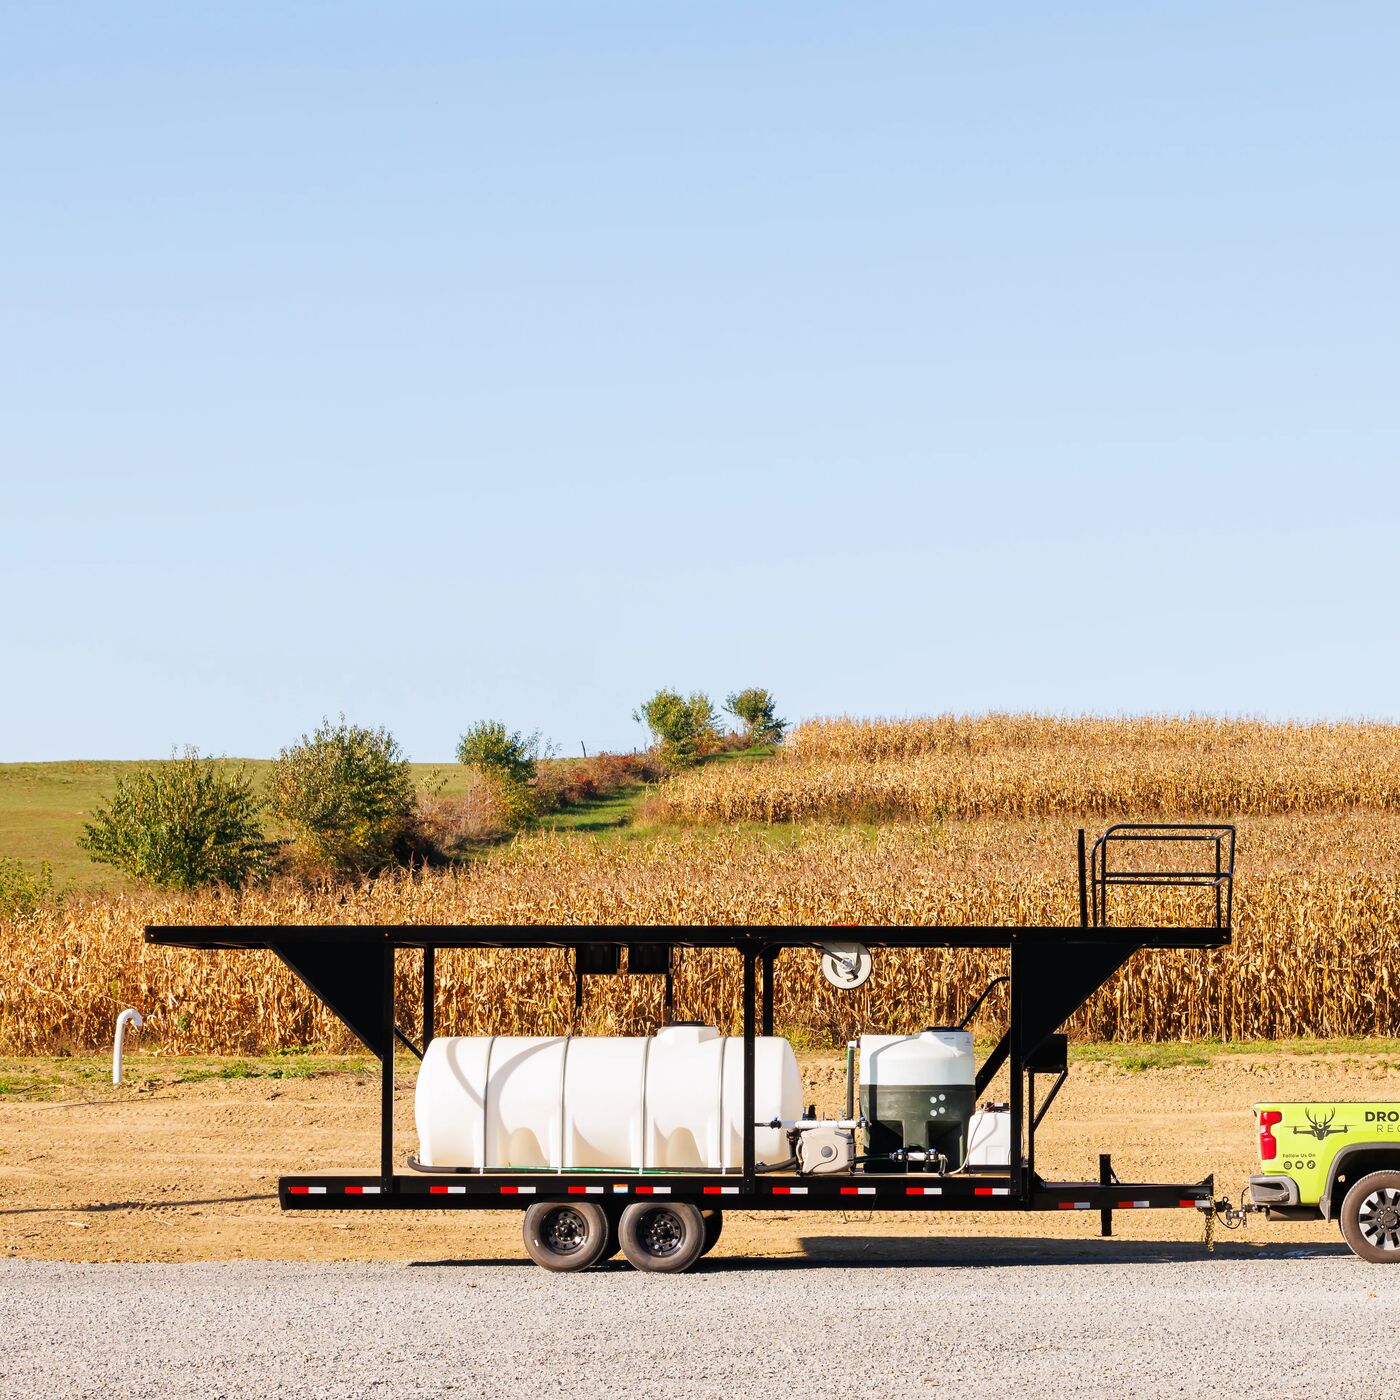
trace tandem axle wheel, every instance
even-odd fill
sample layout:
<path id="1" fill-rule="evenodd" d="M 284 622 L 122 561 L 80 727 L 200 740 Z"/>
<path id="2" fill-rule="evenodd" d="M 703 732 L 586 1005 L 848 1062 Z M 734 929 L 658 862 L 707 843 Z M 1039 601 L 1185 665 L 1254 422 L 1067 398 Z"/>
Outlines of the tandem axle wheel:
<path id="1" fill-rule="evenodd" d="M 612 1258 L 621 1250 L 634 1267 L 645 1272 L 673 1273 L 686 1271 L 714 1248 L 722 1233 L 723 1217 L 719 1210 L 702 1210 L 688 1203 L 634 1203 L 619 1210 L 592 1203 L 558 1201 L 533 1203 L 524 1214 L 523 1235 L 526 1252 L 533 1262 L 553 1272 L 577 1272 Z"/>

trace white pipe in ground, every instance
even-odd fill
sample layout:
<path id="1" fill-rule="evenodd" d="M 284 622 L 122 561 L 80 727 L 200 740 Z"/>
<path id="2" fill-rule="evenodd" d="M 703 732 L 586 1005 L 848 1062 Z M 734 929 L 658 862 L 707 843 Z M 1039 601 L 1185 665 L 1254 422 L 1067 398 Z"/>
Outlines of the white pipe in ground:
<path id="1" fill-rule="evenodd" d="M 112 1084 L 117 1085 L 122 1084 L 122 1060 L 124 1036 L 128 1023 L 135 1029 L 140 1029 L 144 1021 L 139 1011 L 129 1008 L 120 1013 L 116 1022 L 113 1053 Z"/>

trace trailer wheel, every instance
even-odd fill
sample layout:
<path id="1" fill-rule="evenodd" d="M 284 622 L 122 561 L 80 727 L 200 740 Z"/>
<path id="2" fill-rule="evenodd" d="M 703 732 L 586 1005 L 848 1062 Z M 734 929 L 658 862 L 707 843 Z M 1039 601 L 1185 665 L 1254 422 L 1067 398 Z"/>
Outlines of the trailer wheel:
<path id="1" fill-rule="evenodd" d="M 523 1230 L 525 1249 L 532 1261 L 550 1271 L 574 1271 L 587 1268 L 602 1258 L 607 1247 L 609 1231 L 607 1218 L 600 1206 L 590 1203 L 539 1202 L 529 1207 L 525 1212 Z"/>
<path id="2" fill-rule="evenodd" d="M 701 1252 L 702 1256 L 709 1254 L 718 1242 L 721 1236 L 723 1224 L 722 1212 L 718 1210 L 702 1211 L 705 1225 L 705 1241 Z"/>
<path id="3" fill-rule="evenodd" d="M 628 1206 L 621 1217 L 619 1232 L 621 1247 L 628 1261 L 639 1270 L 650 1272 L 682 1272 L 693 1266 L 704 1252 L 707 1230 L 704 1218 L 696 1205 L 678 1202 L 662 1204 L 637 1202 Z"/>
<path id="4" fill-rule="evenodd" d="M 1400 1171 L 1378 1171 L 1363 1176 L 1348 1190 L 1341 1207 L 1339 1217 L 1342 1233 L 1348 1245 L 1357 1256 L 1371 1263 L 1400 1263 Z"/>

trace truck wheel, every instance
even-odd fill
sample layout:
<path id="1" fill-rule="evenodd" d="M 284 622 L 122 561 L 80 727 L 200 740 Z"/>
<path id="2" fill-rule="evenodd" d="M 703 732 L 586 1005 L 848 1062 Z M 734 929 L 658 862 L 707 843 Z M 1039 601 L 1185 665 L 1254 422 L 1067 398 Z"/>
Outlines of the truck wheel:
<path id="1" fill-rule="evenodd" d="M 608 1242 L 608 1221 L 601 1207 L 591 1203 L 540 1202 L 530 1206 L 524 1215 L 523 1234 L 526 1252 L 535 1263 L 550 1271 L 574 1271 L 587 1268 L 602 1258 Z"/>
<path id="2" fill-rule="evenodd" d="M 691 1268 L 703 1254 L 706 1237 L 706 1225 L 700 1210 L 692 1204 L 679 1202 L 662 1204 L 637 1202 L 624 1209 L 619 1228 L 621 1247 L 629 1262 L 641 1271 L 676 1273 Z"/>
<path id="3" fill-rule="evenodd" d="M 701 1252 L 702 1256 L 707 1255 L 711 1252 L 719 1240 L 722 1232 L 723 1222 L 722 1212 L 716 1210 L 702 1211 L 705 1225 L 705 1235 L 704 1244 Z"/>
<path id="4" fill-rule="evenodd" d="M 1343 1235 L 1348 1245 L 1357 1256 L 1371 1263 L 1400 1263 L 1400 1171 L 1377 1171 L 1361 1177 L 1347 1192 L 1342 1204 L 1339 1217 Z"/>

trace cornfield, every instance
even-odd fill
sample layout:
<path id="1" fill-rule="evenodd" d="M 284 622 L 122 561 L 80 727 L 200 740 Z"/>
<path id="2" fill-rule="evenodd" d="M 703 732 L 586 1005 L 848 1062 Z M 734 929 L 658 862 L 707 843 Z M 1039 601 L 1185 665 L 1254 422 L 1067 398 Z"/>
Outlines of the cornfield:
<path id="1" fill-rule="evenodd" d="M 664 805 L 672 819 L 693 823 L 930 820 L 945 818 L 1109 817 L 1115 814 L 1170 818 L 1400 810 L 1400 727 L 1380 724 L 1281 724 L 1203 719 L 1113 719 L 994 715 L 974 718 L 940 717 L 902 721 L 818 720 L 799 726 L 773 763 L 711 765 L 686 773 L 666 786 Z"/>
<path id="2" fill-rule="evenodd" d="M 214 954 L 146 947 L 139 938 L 145 923 L 863 923 L 1073 923 L 1077 915 L 1072 820 L 980 820 L 933 827 L 899 822 L 869 832 L 817 824 L 776 843 L 763 831 L 696 829 L 641 842 L 611 843 L 546 834 L 520 839 L 489 861 L 455 871 L 390 877 L 354 888 L 317 891 L 273 884 L 243 894 L 94 896 L 6 925 L 0 980 L 0 1050 L 8 1054 L 95 1049 L 107 1044 L 116 1011 L 132 1004 L 148 1016 L 142 1045 L 164 1051 L 246 1053 L 290 1044 L 349 1049 L 350 1037 L 299 983 L 266 953 Z M 1395 1034 L 1400 1027 L 1400 989 L 1393 985 L 1400 907 L 1400 815 L 1383 811 L 1244 817 L 1240 823 L 1235 943 L 1211 954 L 1142 953 L 1076 1016 L 1069 1029 L 1079 1037 L 1130 1040 Z M 443 1032 L 630 1032 L 653 1026 L 662 1014 L 659 977 L 591 978 L 583 1015 L 574 1017 L 568 953 L 456 953 L 439 955 L 439 1029 Z M 958 1017 L 985 983 L 1004 969 L 1004 954 L 942 950 L 877 954 L 876 976 L 857 993 L 836 993 L 819 978 L 815 953 L 788 951 L 780 962 L 776 1014 L 780 1028 L 813 1042 L 839 1042 L 862 1026 L 911 1027 Z M 731 953 L 683 951 L 678 955 L 675 1014 L 734 1027 L 740 995 L 740 965 Z M 401 1024 L 414 1028 L 417 955 L 403 954 Z M 1182 915 L 1164 892 L 1120 916 L 1149 920 Z"/>

